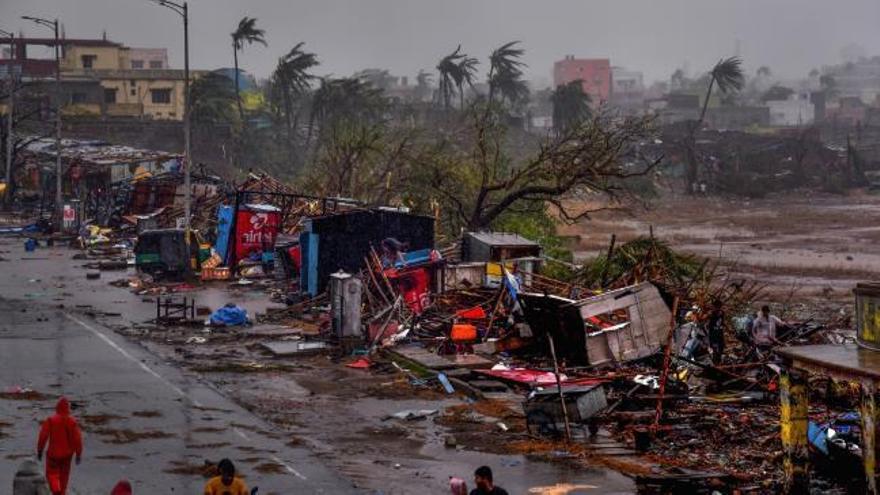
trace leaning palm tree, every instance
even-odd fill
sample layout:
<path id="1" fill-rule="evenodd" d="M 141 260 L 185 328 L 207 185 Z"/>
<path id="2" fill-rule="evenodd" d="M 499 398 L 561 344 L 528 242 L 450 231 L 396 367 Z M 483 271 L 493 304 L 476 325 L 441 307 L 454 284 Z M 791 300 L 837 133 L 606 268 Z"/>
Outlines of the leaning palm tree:
<path id="1" fill-rule="evenodd" d="M 244 113 L 240 93 L 239 69 L 238 60 L 238 51 L 243 49 L 245 43 L 249 44 L 258 43 L 267 46 L 265 39 L 265 31 L 256 27 L 256 18 L 250 18 L 246 16 L 239 22 L 237 29 L 231 33 L 233 47 L 234 51 L 235 88 L 237 103 L 240 117 L 244 122 Z"/>
<path id="2" fill-rule="evenodd" d="M 461 71 L 460 63 L 467 56 L 461 53 L 461 45 L 458 45 L 455 51 L 443 57 L 436 67 L 439 73 L 439 98 L 443 105 L 444 109 L 448 109 L 456 88 L 460 87 L 463 78 Z"/>
<path id="3" fill-rule="evenodd" d="M 506 99 L 513 104 L 528 95 L 528 88 L 522 76 L 525 65 L 520 59 L 525 53 L 523 49 L 515 47 L 520 41 L 513 41 L 505 44 L 493 51 L 490 57 L 490 67 L 488 80 L 489 88 L 488 102 L 492 102 L 496 94 L 500 95 L 502 99 Z"/>
<path id="4" fill-rule="evenodd" d="M 687 175 L 689 192 L 693 190 L 692 185 L 696 182 L 698 173 L 698 165 L 696 155 L 696 133 L 702 127 L 710 98 L 713 90 L 716 85 L 723 94 L 738 91 L 744 86 L 744 78 L 742 68 L 742 61 L 739 57 L 736 56 L 720 60 L 709 73 L 709 82 L 700 114 L 699 119 L 691 123 L 686 148 L 688 163 Z"/>
<path id="5" fill-rule="evenodd" d="M 280 58 L 272 77 L 272 83 L 280 94 L 284 107 L 285 118 L 288 132 L 288 139 L 292 139 L 292 132 L 298 125 L 293 119 L 294 109 L 294 101 L 298 99 L 310 89 L 312 81 L 317 77 L 308 71 L 319 64 L 316 54 L 302 51 L 304 43 L 300 42 L 293 47 L 289 52 Z"/>
<path id="6" fill-rule="evenodd" d="M 590 106 L 591 100 L 590 95 L 584 92 L 583 87 L 583 81 L 579 79 L 557 87 L 553 92 L 551 96 L 554 130 L 559 134 L 563 133 L 575 127 L 585 120 L 589 118 L 592 112 Z"/>
<path id="7" fill-rule="evenodd" d="M 464 89 L 463 87 L 465 83 L 472 89 L 473 89 L 477 68 L 480 62 L 475 58 L 464 55 L 458 62 L 457 66 L 458 78 L 457 83 L 460 102 L 460 108 L 464 111 Z"/>

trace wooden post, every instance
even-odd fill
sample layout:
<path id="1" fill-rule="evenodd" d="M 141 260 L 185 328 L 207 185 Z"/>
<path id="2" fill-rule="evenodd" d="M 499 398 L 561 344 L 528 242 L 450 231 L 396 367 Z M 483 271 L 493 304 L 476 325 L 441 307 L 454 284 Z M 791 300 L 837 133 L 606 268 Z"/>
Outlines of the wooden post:
<path id="1" fill-rule="evenodd" d="M 554 372 L 557 389 L 563 414 L 566 438 L 567 441 L 571 441 L 571 432 L 569 419 L 568 417 L 565 399 L 562 390 L 558 362 L 556 354 L 554 340 L 552 335 L 548 335 L 549 344 L 554 367 Z"/>
<path id="2" fill-rule="evenodd" d="M 781 436 L 785 456 L 783 461 L 784 473 L 784 480 L 782 493 L 789 495 L 809 493 L 809 474 L 808 423 L 809 392 L 806 373 L 793 369 L 785 368 L 780 376 L 780 395 L 781 405 L 780 414 Z"/>
<path id="3" fill-rule="evenodd" d="M 679 302 L 679 297 L 676 296 L 673 303 L 668 332 L 664 349 L 664 358 L 659 381 L 658 397 L 655 412 L 655 416 L 652 429 L 655 431 L 659 426 L 663 410 L 663 403 L 668 375 L 671 362 L 671 355 L 676 327 Z"/>
<path id="4" fill-rule="evenodd" d="M 861 399 L 859 408 L 861 423 L 862 445 L 863 463 L 866 480 L 865 491 L 866 494 L 876 495 L 879 493 L 876 478 L 876 436 L 877 432 L 876 425 L 877 418 L 876 395 L 876 388 L 874 382 L 865 382 L 861 384 Z"/>

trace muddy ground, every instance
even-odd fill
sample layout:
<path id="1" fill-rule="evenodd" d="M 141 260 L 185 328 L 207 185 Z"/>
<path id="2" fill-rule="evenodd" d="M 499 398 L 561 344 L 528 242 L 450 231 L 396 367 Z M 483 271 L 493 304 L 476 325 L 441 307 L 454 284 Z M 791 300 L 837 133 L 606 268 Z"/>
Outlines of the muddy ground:
<path id="1" fill-rule="evenodd" d="M 818 304 L 825 312 L 837 306 L 848 312 L 852 302 L 852 288 L 859 281 L 876 279 L 880 274 L 880 252 L 875 245 L 880 239 L 880 196 L 858 191 L 845 196 L 803 191 L 793 191 L 756 199 L 709 197 L 674 197 L 655 200 L 644 207 L 633 208 L 626 212 L 616 211 L 597 212 L 588 220 L 575 225 L 561 227 L 560 232 L 569 238 L 577 259 L 582 260 L 606 251 L 612 234 L 616 234 L 618 243 L 649 234 L 652 228 L 655 236 L 666 241 L 674 248 L 717 260 L 728 268 L 733 276 L 756 280 L 767 285 L 766 300 L 789 306 L 792 311 L 798 303 Z"/>

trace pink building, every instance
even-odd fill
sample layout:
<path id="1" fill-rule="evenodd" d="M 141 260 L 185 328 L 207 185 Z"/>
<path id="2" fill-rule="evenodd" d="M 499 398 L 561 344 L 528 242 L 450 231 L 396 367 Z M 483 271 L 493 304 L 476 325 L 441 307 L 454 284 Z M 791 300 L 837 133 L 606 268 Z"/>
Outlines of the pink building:
<path id="1" fill-rule="evenodd" d="M 594 105 L 599 105 L 608 101 L 611 94 L 612 75 L 610 59 L 576 59 L 573 55 L 568 55 L 563 60 L 555 62 L 553 73 L 555 86 L 563 85 L 576 80 L 582 80 L 584 92 L 590 95 Z"/>

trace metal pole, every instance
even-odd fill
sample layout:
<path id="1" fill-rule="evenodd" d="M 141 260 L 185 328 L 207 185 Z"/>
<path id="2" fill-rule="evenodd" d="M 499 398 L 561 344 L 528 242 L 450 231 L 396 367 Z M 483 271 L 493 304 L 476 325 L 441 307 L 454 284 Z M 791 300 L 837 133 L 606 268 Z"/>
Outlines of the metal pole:
<path id="1" fill-rule="evenodd" d="M 56 81 L 56 191 L 55 200 L 56 204 L 55 211 L 57 216 L 56 220 L 57 230 L 61 231 L 63 224 L 62 173 L 61 143 L 62 121 L 61 110 L 62 112 L 61 91 L 60 55 L 58 21 L 56 18 L 54 24 L 55 49 L 56 71 L 55 77 Z"/>
<path id="2" fill-rule="evenodd" d="M 10 89 L 9 101 L 7 115 L 7 132 L 6 155 L 5 183 L 6 187 L 4 197 L 4 204 L 10 205 L 11 183 L 11 171 L 12 167 L 14 139 L 12 134 L 13 130 L 14 100 L 15 92 L 15 80 L 13 75 L 15 54 L 14 34 L 10 33 L 9 39 L 10 49 L 10 64 L 7 66 Z"/>
<path id="3" fill-rule="evenodd" d="M 191 178 L 191 167 L 192 163 L 191 144 L 190 99 L 189 51 L 188 48 L 188 7 L 185 1 L 182 7 L 182 12 L 184 27 L 185 87 L 184 118 L 184 129 L 185 151 L 184 164 L 185 186 L 185 235 L 187 246 L 190 242 L 191 216 L 191 197 L 192 193 Z"/>

